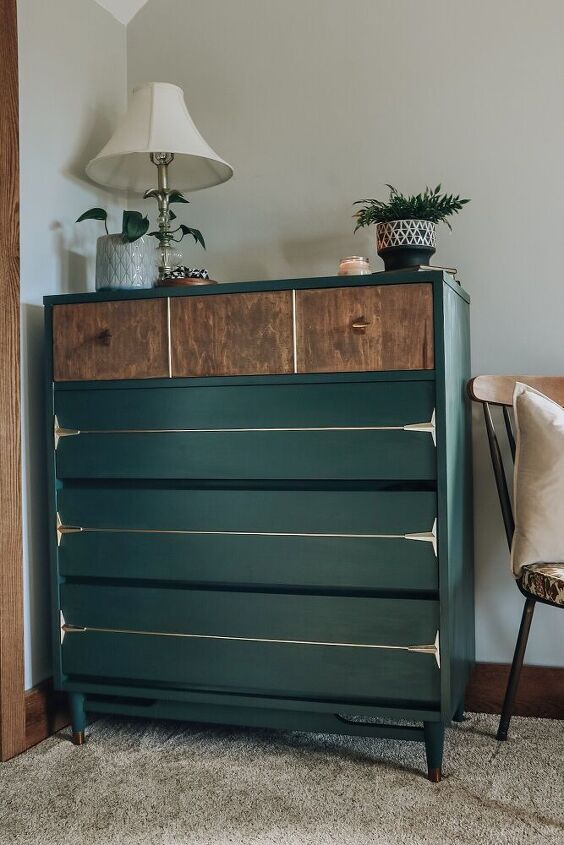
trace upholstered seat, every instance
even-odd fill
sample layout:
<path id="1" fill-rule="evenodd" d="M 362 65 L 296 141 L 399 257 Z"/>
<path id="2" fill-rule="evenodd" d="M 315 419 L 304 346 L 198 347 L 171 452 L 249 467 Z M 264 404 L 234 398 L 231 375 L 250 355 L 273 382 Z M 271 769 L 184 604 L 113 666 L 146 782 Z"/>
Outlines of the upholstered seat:
<path id="1" fill-rule="evenodd" d="M 532 564 L 524 567 L 519 581 L 521 588 L 528 593 L 547 602 L 560 606 L 564 606 L 564 563 L 556 564 Z"/>

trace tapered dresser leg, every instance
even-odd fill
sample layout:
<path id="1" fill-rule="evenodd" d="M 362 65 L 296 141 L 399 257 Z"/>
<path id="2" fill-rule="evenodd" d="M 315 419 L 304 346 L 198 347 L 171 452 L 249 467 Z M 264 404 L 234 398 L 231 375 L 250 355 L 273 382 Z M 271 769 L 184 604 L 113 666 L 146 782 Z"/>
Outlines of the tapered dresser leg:
<path id="1" fill-rule="evenodd" d="M 85 695 L 78 693 L 70 693 L 69 700 L 71 716 L 72 740 L 73 744 L 80 746 L 84 744 L 85 740 L 86 712 L 85 714 Z"/>
<path id="2" fill-rule="evenodd" d="M 442 764 L 444 744 L 444 725 L 438 722 L 424 722 L 424 735 L 426 756 L 428 771 L 428 778 L 431 782 L 436 783 L 440 782 L 442 775 Z"/>

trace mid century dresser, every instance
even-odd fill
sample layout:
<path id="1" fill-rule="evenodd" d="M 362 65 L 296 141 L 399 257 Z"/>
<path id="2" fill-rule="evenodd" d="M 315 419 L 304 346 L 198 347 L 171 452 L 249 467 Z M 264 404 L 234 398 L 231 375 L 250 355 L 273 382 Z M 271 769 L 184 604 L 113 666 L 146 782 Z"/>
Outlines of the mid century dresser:
<path id="1" fill-rule="evenodd" d="M 47 401 L 55 684 L 70 695 L 74 742 L 83 742 L 86 711 L 424 741 L 430 780 L 440 780 L 445 723 L 462 715 L 465 686 L 474 655 L 469 420 L 464 388 L 469 372 L 468 294 L 451 278 L 439 271 L 401 272 L 359 276 L 46 297 Z"/>

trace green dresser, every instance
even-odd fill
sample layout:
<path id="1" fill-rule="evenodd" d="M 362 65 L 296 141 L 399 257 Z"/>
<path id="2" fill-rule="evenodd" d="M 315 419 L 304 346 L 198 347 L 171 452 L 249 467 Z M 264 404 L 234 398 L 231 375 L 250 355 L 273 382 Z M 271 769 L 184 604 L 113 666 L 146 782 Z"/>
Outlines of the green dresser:
<path id="1" fill-rule="evenodd" d="M 47 405 L 55 684 L 70 695 L 74 741 L 83 742 L 86 711 L 417 740 L 425 743 L 429 778 L 440 780 L 445 723 L 462 716 L 465 687 L 474 655 L 469 414 L 463 389 L 469 374 L 468 296 L 458 284 L 440 271 L 406 271 L 362 277 L 341 277 L 46 297 Z"/>

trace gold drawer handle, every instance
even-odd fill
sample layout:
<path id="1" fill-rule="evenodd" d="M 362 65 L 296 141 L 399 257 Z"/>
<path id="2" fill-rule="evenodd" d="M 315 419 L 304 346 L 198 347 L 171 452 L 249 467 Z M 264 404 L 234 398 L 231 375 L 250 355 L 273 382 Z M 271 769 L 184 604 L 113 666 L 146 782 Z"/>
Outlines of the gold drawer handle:
<path id="1" fill-rule="evenodd" d="M 61 610 L 60 615 L 60 636 L 62 645 L 67 634 L 91 633 L 108 633 L 138 636 L 156 636 L 172 638 L 260 643 L 322 647 L 353 648 L 377 650 L 388 650 L 433 655 L 439 669 L 441 669 L 439 631 L 437 631 L 433 644 L 411 645 L 405 646 L 389 644 L 359 643 L 324 641 L 317 641 L 252 637 L 175 632 L 166 632 L 145 630 L 78 625 L 66 623 Z"/>
<path id="2" fill-rule="evenodd" d="M 364 316 L 357 317 L 359 318 L 353 320 L 351 324 L 351 329 L 358 330 L 364 333 L 366 328 L 371 325 L 371 321 L 367 320 Z"/>
<path id="3" fill-rule="evenodd" d="M 437 557 L 437 520 L 435 519 L 430 531 L 414 533 L 397 534 L 355 533 L 339 533 L 264 531 L 223 530 L 203 529 L 174 529 L 95 527 L 68 525 L 63 523 L 58 512 L 56 518 L 56 527 L 57 543 L 60 547 L 64 535 L 82 533 L 110 533 L 180 535 L 198 536 L 202 535 L 241 536 L 322 538 L 349 539 L 380 539 L 430 542 Z"/>

